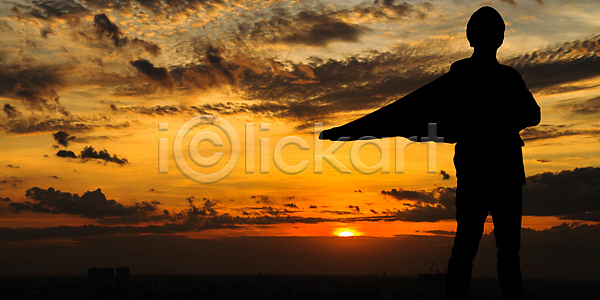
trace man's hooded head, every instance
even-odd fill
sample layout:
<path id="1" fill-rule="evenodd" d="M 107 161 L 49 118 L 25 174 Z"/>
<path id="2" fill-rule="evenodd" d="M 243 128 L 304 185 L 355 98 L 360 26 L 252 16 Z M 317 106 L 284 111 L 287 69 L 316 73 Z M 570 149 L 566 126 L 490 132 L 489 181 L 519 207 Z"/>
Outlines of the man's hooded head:
<path id="1" fill-rule="evenodd" d="M 468 41 L 469 40 L 471 47 L 479 47 L 496 49 L 502 45 L 504 37 L 505 27 L 504 21 L 498 11 L 493 8 L 488 6 L 484 6 L 479 9 L 472 15 L 467 24 L 466 33 Z"/>

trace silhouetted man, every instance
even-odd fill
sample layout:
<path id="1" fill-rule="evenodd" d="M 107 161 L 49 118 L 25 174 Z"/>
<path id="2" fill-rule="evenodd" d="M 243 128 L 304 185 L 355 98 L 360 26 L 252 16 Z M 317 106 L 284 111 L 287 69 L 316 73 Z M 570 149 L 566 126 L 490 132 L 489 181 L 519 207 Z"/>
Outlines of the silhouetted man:
<path id="1" fill-rule="evenodd" d="M 524 144 L 519 134 L 522 129 L 540 124 L 540 109 L 518 72 L 512 68 L 499 64 L 496 58 L 496 51 L 503 44 L 505 25 L 499 13 L 491 7 L 482 7 L 473 14 L 467 24 L 467 38 L 474 49 L 472 57 L 452 63 L 450 72 L 462 99 L 456 99 L 455 104 L 457 133 L 454 159 L 457 175 L 456 210 L 457 229 L 447 274 L 446 294 L 448 299 L 467 299 L 473 265 L 488 213 L 492 215 L 497 249 L 497 269 L 504 299 L 521 299 L 522 281 L 519 256 L 522 209 L 521 187 L 526 182 L 521 148 Z"/>
<path id="2" fill-rule="evenodd" d="M 447 143 L 456 143 L 454 160 L 457 178 L 456 212 L 457 230 L 448 269 L 446 290 L 448 299 L 467 299 L 473 262 L 482 236 L 486 218 L 490 212 L 494 223 L 494 233 L 498 250 L 498 274 L 505 299 L 520 299 L 522 285 L 519 254 L 522 211 L 521 187 L 526 182 L 521 148 L 524 144 L 518 133 L 523 129 L 540 123 L 540 109 L 518 72 L 512 68 L 498 63 L 496 53 L 504 38 L 505 24 L 499 13 L 491 7 L 482 7 L 472 15 L 467 25 L 467 38 L 475 51 L 471 57 L 453 63 L 448 73 L 394 102 L 376 111 L 344 125 L 320 132 L 320 139 L 339 140 L 356 140 L 365 137 L 373 138 L 399 136 L 421 141 L 421 137 L 427 137 L 429 123 L 437 124 L 437 133 Z"/>

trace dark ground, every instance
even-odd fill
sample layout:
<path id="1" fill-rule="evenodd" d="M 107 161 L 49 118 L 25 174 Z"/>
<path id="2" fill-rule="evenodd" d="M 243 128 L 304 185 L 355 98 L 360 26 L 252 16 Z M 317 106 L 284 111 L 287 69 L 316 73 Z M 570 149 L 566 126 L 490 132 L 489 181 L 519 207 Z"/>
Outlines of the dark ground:
<path id="1" fill-rule="evenodd" d="M 0 277 L 0 299 L 11 299 L 262 299 L 399 299 L 441 299 L 439 286 L 434 286 L 418 282 L 417 276 L 374 275 L 155 275 L 131 275 L 125 289 L 117 290 L 111 282 L 100 288 L 92 289 L 89 285 L 87 276 L 46 276 L 24 277 Z M 600 299 L 600 282 L 525 279 L 524 299 Z M 500 293 L 496 279 L 475 278 L 471 287 L 471 299 L 483 299 L 487 300 L 500 299 Z"/>

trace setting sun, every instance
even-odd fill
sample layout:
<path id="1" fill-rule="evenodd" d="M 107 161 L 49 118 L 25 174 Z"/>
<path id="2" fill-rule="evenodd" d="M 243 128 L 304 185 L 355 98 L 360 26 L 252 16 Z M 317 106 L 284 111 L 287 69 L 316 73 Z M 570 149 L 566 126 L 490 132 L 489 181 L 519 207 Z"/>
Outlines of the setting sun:
<path id="1" fill-rule="evenodd" d="M 342 231 L 337 233 L 338 236 L 343 237 L 350 237 L 355 235 L 355 233 L 351 231 L 345 230 L 347 231 Z"/>

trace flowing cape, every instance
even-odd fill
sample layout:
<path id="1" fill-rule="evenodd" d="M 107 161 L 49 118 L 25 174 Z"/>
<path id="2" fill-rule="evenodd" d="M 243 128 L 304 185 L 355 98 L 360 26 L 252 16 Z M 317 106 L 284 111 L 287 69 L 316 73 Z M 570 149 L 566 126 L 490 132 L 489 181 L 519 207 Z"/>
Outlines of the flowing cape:
<path id="1" fill-rule="evenodd" d="M 341 126 L 322 131 L 319 139 L 336 141 L 341 138 L 345 140 L 351 140 L 394 137 L 403 137 L 419 142 L 423 137 L 427 138 L 431 133 L 429 123 L 435 123 L 436 137 L 443 137 L 445 143 L 456 143 L 456 123 L 451 117 L 456 109 L 453 99 L 456 95 L 453 74 L 447 73 L 440 77 L 384 107 L 353 121 Z"/>

